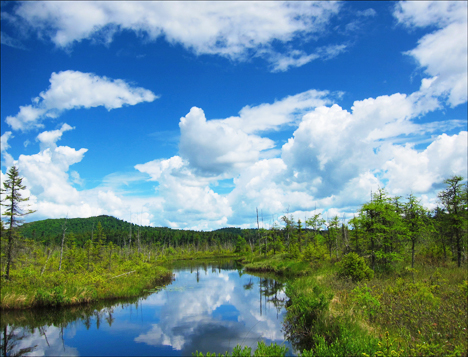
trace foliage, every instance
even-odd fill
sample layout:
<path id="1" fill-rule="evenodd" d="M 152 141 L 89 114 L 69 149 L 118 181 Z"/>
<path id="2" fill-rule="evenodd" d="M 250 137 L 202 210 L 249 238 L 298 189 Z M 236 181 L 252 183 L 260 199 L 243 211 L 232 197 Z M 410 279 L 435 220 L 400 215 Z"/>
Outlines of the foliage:
<path id="1" fill-rule="evenodd" d="M 286 288 L 286 293 L 290 300 L 286 306 L 287 312 L 284 323 L 286 336 L 293 342 L 299 342 L 300 336 L 313 336 L 319 326 L 322 326 L 328 311 L 329 304 L 333 296 L 331 293 L 325 292 L 323 288 L 318 285 L 313 278 L 308 277 L 304 278 L 299 278 L 289 283 Z"/>
<path id="2" fill-rule="evenodd" d="M 351 356 L 358 356 L 363 354 L 366 352 L 374 353 L 378 348 L 377 339 L 370 336 L 364 331 L 355 325 L 344 321 L 335 322 L 337 333 L 333 340 L 329 342 L 327 337 L 322 335 L 316 335 L 314 339 L 315 343 L 314 347 L 310 350 L 304 349 L 302 355 L 303 357 L 328 356 L 332 357 Z"/>
<path id="3" fill-rule="evenodd" d="M 256 349 L 253 355 L 252 355 L 250 347 L 244 346 L 243 348 L 239 345 L 233 348 L 232 354 L 227 352 L 224 354 L 219 354 L 207 352 L 205 356 L 202 352 L 197 351 L 191 355 L 198 357 L 235 357 L 248 357 L 253 356 L 257 357 L 264 356 L 276 356 L 280 357 L 285 356 L 288 349 L 287 347 L 273 343 L 270 345 L 266 345 L 263 341 L 259 341 Z"/>
<path id="4" fill-rule="evenodd" d="M 303 251 L 302 258 L 302 260 L 313 263 L 313 264 L 317 266 L 323 262 L 330 260 L 325 246 L 321 244 L 317 243 L 309 242 L 308 244 Z"/>
<path id="5" fill-rule="evenodd" d="M 240 253 L 245 252 L 247 247 L 247 243 L 245 239 L 245 238 L 241 237 L 243 236 L 238 235 L 236 243 L 235 250 L 236 253 Z"/>
<path id="6" fill-rule="evenodd" d="M 342 261 L 338 263 L 339 268 L 338 273 L 338 277 L 343 278 L 350 278 L 354 282 L 359 282 L 363 280 L 371 280 L 374 276 L 374 272 L 369 268 L 365 262 L 364 258 L 360 257 L 355 253 L 351 252 L 343 257 Z"/>
<path id="7" fill-rule="evenodd" d="M 379 347 L 378 351 L 372 356 L 377 357 L 397 357 L 401 356 L 404 352 L 404 350 L 398 349 L 398 351 L 395 350 L 395 347 L 393 347 L 395 340 L 392 340 L 389 336 L 388 330 L 387 332 L 386 330 L 385 337 L 385 342 L 379 341 L 378 346 Z M 370 357 L 370 355 L 363 353 L 363 357 Z"/>
<path id="8" fill-rule="evenodd" d="M 359 309 L 368 315 L 371 320 L 379 311 L 381 306 L 378 297 L 371 294 L 371 290 L 366 284 L 358 286 L 351 292 L 352 298 L 358 308 Z"/>

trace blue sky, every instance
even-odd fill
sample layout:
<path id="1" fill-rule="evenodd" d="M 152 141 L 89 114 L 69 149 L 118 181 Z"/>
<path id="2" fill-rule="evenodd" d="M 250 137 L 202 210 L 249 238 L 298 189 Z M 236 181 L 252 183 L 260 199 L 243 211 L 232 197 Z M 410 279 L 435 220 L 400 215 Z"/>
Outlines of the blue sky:
<path id="1" fill-rule="evenodd" d="M 316 209 L 329 218 L 335 215 L 349 219 L 370 196 L 370 191 L 382 186 L 392 195 L 416 194 L 428 208 L 434 208 L 444 179 L 454 175 L 467 176 L 467 2 L 144 2 L 79 2 L 1 2 L 1 117 L 2 181 L 9 167 L 16 164 L 25 180 L 32 207 L 38 211 L 28 219 L 92 216 L 106 214 L 137 223 L 175 228 L 209 230 L 227 226 L 251 227 L 256 223 L 255 210 L 258 206 L 267 227 L 287 212 L 297 218 L 309 217 Z"/>

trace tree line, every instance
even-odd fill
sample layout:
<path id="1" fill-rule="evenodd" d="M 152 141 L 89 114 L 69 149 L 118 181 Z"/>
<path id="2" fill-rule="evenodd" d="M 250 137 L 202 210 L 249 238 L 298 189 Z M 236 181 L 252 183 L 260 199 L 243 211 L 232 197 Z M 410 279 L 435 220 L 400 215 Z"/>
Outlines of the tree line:
<path id="1" fill-rule="evenodd" d="M 459 268 L 467 259 L 468 195 L 467 185 L 462 177 L 454 176 L 444 181 L 446 188 L 438 193 L 439 205 L 434 211 L 428 211 L 412 193 L 406 197 L 390 196 L 383 188 L 373 193 L 370 202 L 365 203 L 347 223 L 336 216 L 326 221 L 319 212 L 301 222 L 288 213 L 281 217 L 282 226 L 275 224 L 269 229 L 260 228 L 258 224 L 256 229 L 225 228 L 209 232 L 171 229 L 166 227 L 152 227 L 136 225 L 108 216 L 68 219 L 50 219 L 21 225 L 22 217 L 33 212 L 22 205 L 29 199 L 21 196 L 21 191 L 25 188 L 17 169 L 14 165 L 8 173 L 1 192 L 5 221 L 1 223 L 2 251 L 1 255 L 2 273 L 8 276 L 16 251 L 29 242 L 36 242 L 48 247 L 60 247 L 60 268 L 63 255 L 80 248 L 86 251 L 88 263 L 92 260 L 103 259 L 104 252 L 116 250 L 141 254 L 173 254 L 180 249 L 187 253 L 199 251 L 233 251 L 239 253 L 277 254 L 286 251 L 292 258 L 313 261 L 328 259 L 340 260 L 347 253 L 354 252 L 368 259 L 370 267 L 375 271 L 385 271 L 391 269 L 394 264 L 411 255 L 412 268 L 418 252 L 428 259 L 456 261 Z"/>

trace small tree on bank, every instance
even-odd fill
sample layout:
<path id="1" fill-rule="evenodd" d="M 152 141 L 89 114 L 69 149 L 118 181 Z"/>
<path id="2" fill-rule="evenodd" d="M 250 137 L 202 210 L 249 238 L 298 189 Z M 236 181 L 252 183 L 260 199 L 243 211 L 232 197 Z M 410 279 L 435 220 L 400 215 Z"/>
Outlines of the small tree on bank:
<path id="1" fill-rule="evenodd" d="M 18 226 L 22 223 L 21 217 L 34 212 L 33 210 L 26 210 L 22 207 L 22 203 L 28 201 L 30 197 L 23 198 L 20 191 L 26 188 L 22 183 L 23 178 L 19 176 L 18 169 L 14 165 L 7 174 L 8 179 L 3 182 L 3 188 L 1 188 L 2 200 L 1 205 L 5 207 L 5 211 L 2 215 L 7 217 L 7 230 L 6 235 L 8 240 L 7 255 L 6 278 L 9 279 L 10 275 L 10 269 L 12 261 L 12 256 L 14 233 L 15 235 L 14 228 Z"/>

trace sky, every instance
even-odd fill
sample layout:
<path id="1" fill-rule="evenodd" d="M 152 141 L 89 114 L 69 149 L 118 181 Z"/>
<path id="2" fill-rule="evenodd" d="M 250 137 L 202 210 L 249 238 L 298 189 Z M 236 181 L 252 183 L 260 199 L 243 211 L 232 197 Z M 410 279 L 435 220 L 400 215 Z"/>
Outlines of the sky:
<path id="1" fill-rule="evenodd" d="M 228 227 L 256 227 L 256 208 L 266 229 L 286 214 L 302 220 L 320 212 L 328 220 L 337 215 L 344 220 L 351 218 L 379 187 L 394 196 L 416 195 L 429 210 L 438 206 L 437 193 L 445 187 L 443 181 L 455 175 L 467 177 L 467 1 L 409 2 L 266 2 L 107 1 L 101 2 L 8 2 L 1 2 L 1 181 L 13 164 L 18 167 L 33 214 L 25 220 L 110 215 L 133 223 L 182 229 L 209 230 Z"/>

